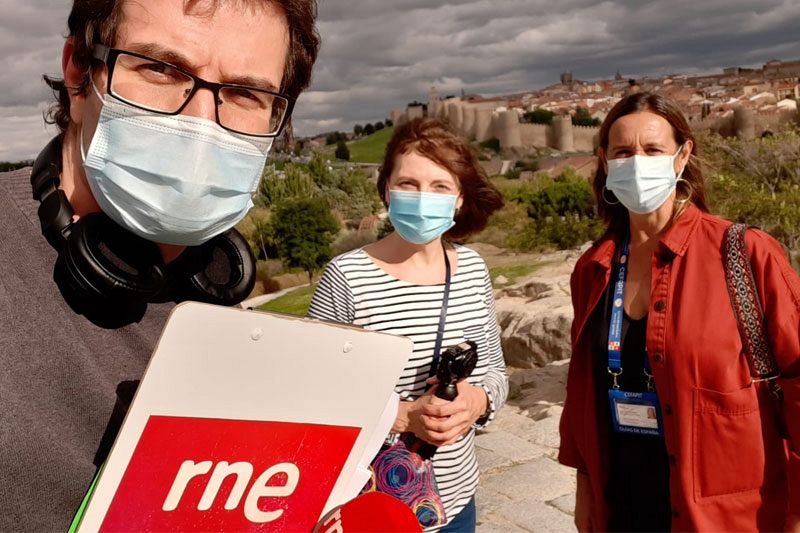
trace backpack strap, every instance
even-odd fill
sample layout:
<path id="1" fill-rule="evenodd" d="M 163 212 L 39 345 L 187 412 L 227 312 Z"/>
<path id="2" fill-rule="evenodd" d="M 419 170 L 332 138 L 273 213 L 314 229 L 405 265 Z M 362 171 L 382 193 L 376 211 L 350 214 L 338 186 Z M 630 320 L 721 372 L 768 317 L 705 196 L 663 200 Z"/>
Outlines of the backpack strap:
<path id="1" fill-rule="evenodd" d="M 770 389 L 778 398 L 782 398 L 782 391 L 777 382 L 780 372 L 767 341 L 766 330 L 766 323 L 745 243 L 746 224 L 736 223 L 727 228 L 724 235 L 723 256 L 726 283 L 742 341 L 743 351 L 749 363 L 753 382 L 765 381 L 770 383 Z"/>

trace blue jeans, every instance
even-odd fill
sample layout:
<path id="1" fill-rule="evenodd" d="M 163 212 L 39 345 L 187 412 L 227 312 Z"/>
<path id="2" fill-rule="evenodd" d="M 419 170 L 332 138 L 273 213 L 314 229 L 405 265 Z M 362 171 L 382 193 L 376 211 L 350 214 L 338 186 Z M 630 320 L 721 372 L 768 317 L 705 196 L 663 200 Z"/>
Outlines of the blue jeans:
<path id="1" fill-rule="evenodd" d="M 474 533 L 476 529 L 476 509 L 475 498 L 473 497 L 465 507 L 445 526 L 439 530 L 439 533 Z"/>

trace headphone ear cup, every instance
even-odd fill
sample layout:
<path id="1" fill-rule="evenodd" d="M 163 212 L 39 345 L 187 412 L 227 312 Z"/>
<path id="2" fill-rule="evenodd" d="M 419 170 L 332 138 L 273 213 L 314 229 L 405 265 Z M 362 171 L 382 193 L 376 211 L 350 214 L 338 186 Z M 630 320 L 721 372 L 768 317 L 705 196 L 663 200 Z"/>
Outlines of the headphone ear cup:
<path id="1" fill-rule="evenodd" d="M 192 300 L 228 306 L 236 305 L 245 299 L 251 293 L 256 281 L 255 259 L 245 238 L 236 229 L 231 229 L 201 245 L 186 250 L 177 260 L 180 275 L 186 279 L 186 297 Z"/>
<path id="2" fill-rule="evenodd" d="M 127 303 L 146 302 L 164 288 L 166 281 L 166 268 L 157 245 L 125 230 L 103 213 L 92 213 L 83 217 L 73 225 L 61 254 L 71 285 L 86 298 L 93 300 L 115 300 L 123 304 Z"/>

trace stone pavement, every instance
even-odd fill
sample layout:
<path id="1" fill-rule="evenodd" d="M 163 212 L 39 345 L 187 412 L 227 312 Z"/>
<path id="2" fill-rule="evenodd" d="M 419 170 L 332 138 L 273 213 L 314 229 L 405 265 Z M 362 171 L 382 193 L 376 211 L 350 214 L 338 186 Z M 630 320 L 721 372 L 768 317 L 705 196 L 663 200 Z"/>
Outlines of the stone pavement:
<path id="1" fill-rule="evenodd" d="M 558 361 L 539 369 L 510 369 L 510 391 L 508 403 L 488 428 L 476 437 L 476 447 L 481 476 L 476 497 L 478 512 L 478 533 L 526 531 L 547 532 L 574 532 L 573 518 L 575 483 L 575 469 L 562 466 L 556 460 L 559 442 L 558 426 L 564 398 L 568 361 Z"/>

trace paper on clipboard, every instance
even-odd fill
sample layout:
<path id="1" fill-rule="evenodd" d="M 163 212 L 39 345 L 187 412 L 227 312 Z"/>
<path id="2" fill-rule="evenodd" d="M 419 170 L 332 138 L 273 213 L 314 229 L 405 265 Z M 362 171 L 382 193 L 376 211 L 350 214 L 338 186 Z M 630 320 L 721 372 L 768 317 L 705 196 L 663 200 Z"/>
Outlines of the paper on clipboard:
<path id="1" fill-rule="evenodd" d="M 257 528 L 267 530 L 310 529 L 325 511 L 356 496 L 365 482 L 364 471 L 382 443 L 395 418 L 399 399 L 392 391 L 413 348 L 409 339 L 328 323 L 196 303 L 179 304 L 170 317 L 84 514 L 79 530 L 237 530 Z"/>

